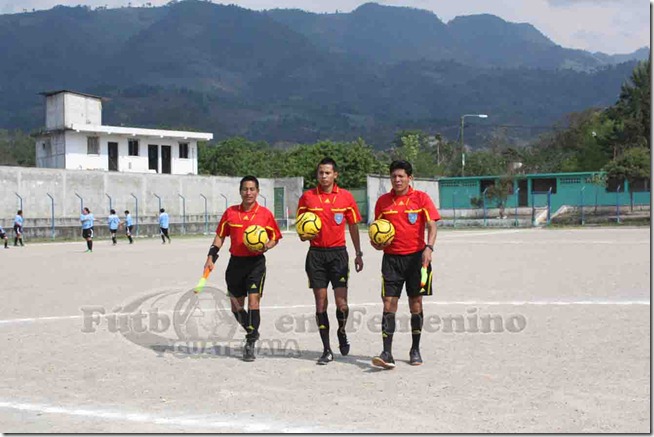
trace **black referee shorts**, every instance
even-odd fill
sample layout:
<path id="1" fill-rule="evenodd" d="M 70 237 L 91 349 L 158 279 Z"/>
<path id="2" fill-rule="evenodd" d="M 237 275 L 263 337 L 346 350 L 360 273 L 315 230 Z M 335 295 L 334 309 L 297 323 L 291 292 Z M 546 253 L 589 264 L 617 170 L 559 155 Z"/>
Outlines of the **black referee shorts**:
<path id="1" fill-rule="evenodd" d="M 266 273 L 266 261 L 264 255 L 247 257 L 231 256 L 227 267 L 225 276 L 229 295 L 237 298 L 244 297 L 248 294 L 254 293 L 263 294 L 264 285 Z"/>
<path id="2" fill-rule="evenodd" d="M 331 281 L 332 288 L 347 287 L 349 274 L 349 260 L 347 251 L 345 247 L 329 248 L 321 248 L 311 247 L 307 254 L 305 265 L 305 270 L 308 276 L 309 288 L 315 289 L 322 288 L 327 288 Z"/>
<path id="3" fill-rule="evenodd" d="M 82 230 L 82 237 L 86 239 L 89 238 L 93 238 L 93 227 L 90 228 Z"/>
<path id="4" fill-rule="evenodd" d="M 432 269 L 430 264 L 427 268 L 428 275 L 426 285 L 421 287 L 422 250 L 416 253 L 405 255 L 398 255 L 384 254 L 382 261 L 382 289 L 381 293 L 382 297 L 401 297 L 402 287 L 406 285 L 406 289 L 408 297 L 414 297 L 422 295 L 428 296 L 432 294 Z"/>

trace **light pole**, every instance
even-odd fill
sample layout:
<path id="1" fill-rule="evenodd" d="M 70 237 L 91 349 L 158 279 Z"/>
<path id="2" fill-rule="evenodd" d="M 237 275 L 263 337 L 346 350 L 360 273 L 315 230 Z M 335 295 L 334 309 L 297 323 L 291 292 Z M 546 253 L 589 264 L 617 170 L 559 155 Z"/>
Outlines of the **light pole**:
<path id="1" fill-rule="evenodd" d="M 461 166 L 462 170 L 461 172 L 461 176 L 465 176 L 465 155 L 464 134 L 464 121 L 465 117 L 469 117 L 488 118 L 488 114 L 466 114 L 461 116 Z"/>

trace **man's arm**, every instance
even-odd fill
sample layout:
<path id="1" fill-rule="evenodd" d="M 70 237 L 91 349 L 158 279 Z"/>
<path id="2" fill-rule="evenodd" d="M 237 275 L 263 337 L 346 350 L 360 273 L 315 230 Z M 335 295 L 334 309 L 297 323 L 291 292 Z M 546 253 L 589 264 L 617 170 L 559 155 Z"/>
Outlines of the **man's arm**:
<path id="1" fill-rule="evenodd" d="M 362 256 L 363 254 L 361 250 L 360 237 L 358 226 L 355 222 L 351 224 L 348 224 L 348 227 L 352 242 L 355 248 L 355 268 L 356 272 L 360 272 L 363 268 L 363 261 Z"/>
<path id="2" fill-rule="evenodd" d="M 422 261 L 423 267 L 431 263 L 434 250 L 434 245 L 436 241 L 437 233 L 437 225 L 436 221 L 428 221 L 427 224 L 427 244 L 423 252 L 422 257 Z"/>
<path id="3" fill-rule="evenodd" d="M 218 252 L 224 243 L 224 238 L 217 234 L 216 235 L 210 248 L 204 267 L 206 269 L 213 270 L 215 266 L 215 262 L 218 257 Z"/>

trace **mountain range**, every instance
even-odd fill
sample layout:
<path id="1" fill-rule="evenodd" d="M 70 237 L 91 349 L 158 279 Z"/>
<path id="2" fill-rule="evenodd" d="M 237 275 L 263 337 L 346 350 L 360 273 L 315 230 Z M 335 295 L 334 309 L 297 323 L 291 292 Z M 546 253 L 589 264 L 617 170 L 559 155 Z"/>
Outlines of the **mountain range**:
<path id="1" fill-rule="evenodd" d="M 480 146 L 496 128 L 504 126 L 511 138 L 527 140 L 563 118 L 569 112 L 613 104 L 637 61 L 649 57 L 649 47 L 621 56 L 562 48 L 527 23 L 510 23 L 490 14 L 458 17 L 445 24 L 431 11 L 366 3 L 350 13 L 318 14 L 292 9 L 256 11 L 195 0 L 185 0 L 158 7 L 127 7 L 115 9 L 58 6 L 49 10 L 0 16 L 0 92 L 0 128 L 34 130 L 44 126 L 44 102 L 39 92 L 66 88 L 105 97 L 103 120 L 105 124 L 212 131 L 218 139 L 239 135 L 280 145 L 324 139 L 347 140 L 362 137 L 377 147 L 386 147 L 397 130 L 421 129 L 455 139 L 461 114 L 488 113 L 488 120 L 471 121 L 465 139 Z"/>

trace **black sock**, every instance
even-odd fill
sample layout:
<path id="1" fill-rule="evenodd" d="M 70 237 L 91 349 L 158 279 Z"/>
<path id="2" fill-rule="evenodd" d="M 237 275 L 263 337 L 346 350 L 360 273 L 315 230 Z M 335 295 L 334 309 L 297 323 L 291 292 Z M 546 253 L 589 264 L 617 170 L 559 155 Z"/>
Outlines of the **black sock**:
<path id="1" fill-rule="evenodd" d="M 115 245 L 116 243 L 116 237 L 114 237 L 116 236 L 112 237 L 112 241 Z"/>
<path id="2" fill-rule="evenodd" d="M 20 237 L 19 240 L 20 245 L 23 246 L 24 246 L 22 237 Z"/>
<path id="3" fill-rule="evenodd" d="M 18 237 L 15 237 L 14 242 L 14 246 L 17 246 L 18 244 Z"/>
<path id="4" fill-rule="evenodd" d="M 88 246 L 91 251 L 93 248 L 93 242 L 91 239 L 88 243 Z"/>
<path id="5" fill-rule="evenodd" d="M 133 239 L 132 239 L 131 235 L 128 235 L 129 242 L 132 243 L 133 243 Z"/>
<path id="6" fill-rule="evenodd" d="M 248 339 L 256 339 L 259 333 L 260 319 L 260 309 L 251 309 L 248 313 L 249 322 L 247 327 L 248 333 L 247 335 Z"/>
<path id="7" fill-rule="evenodd" d="M 336 317 L 338 324 L 338 331 L 337 331 L 339 336 L 345 336 L 346 333 L 345 330 L 346 325 L 349 313 L 349 308 L 346 306 L 344 312 L 337 308 L 336 311 Z"/>
<path id="8" fill-rule="evenodd" d="M 5 248 L 8 247 L 8 239 L 5 239 L 4 242 L 4 246 Z"/>
<path id="9" fill-rule="evenodd" d="M 163 234 L 161 235 L 162 241 L 164 244 L 165 242 L 165 236 Z"/>
<path id="10" fill-rule="evenodd" d="M 241 309 L 241 310 L 237 312 L 233 312 L 234 316 L 239 324 L 246 330 L 246 333 L 248 331 L 247 326 L 248 328 L 248 312 L 243 309 Z"/>
<path id="11" fill-rule="evenodd" d="M 329 321 L 327 312 L 323 312 L 321 313 L 316 313 L 316 322 L 318 326 L 320 335 L 323 345 L 323 349 L 330 349 L 329 328 Z"/>
<path id="12" fill-rule="evenodd" d="M 395 313 L 388 312 L 384 312 L 382 320 L 382 327 L 383 347 L 384 351 L 391 353 L 392 347 L 393 336 L 395 329 Z"/>
<path id="13" fill-rule="evenodd" d="M 417 314 L 411 314 L 411 321 L 412 343 L 412 349 L 418 349 L 419 347 L 421 336 L 421 331 L 423 324 L 423 312 Z"/>

